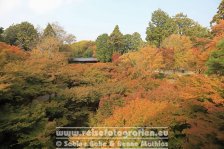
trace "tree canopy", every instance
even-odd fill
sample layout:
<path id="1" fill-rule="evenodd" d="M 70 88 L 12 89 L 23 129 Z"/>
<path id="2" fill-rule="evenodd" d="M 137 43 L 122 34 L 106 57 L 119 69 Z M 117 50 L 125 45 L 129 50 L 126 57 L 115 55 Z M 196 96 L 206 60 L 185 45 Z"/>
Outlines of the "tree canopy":
<path id="1" fill-rule="evenodd" d="M 208 69 L 207 73 L 210 74 L 215 74 L 223 76 L 224 74 L 224 39 L 222 39 L 216 46 L 216 48 L 211 54 L 207 63 Z"/>
<path id="2" fill-rule="evenodd" d="M 43 38 L 48 37 L 56 37 L 56 33 L 52 27 L 51 24 L 48 23 L 47 27 L 45 28 L 43 34 Z"/>
<path id="3" fill-rule="evenodd" d="M 109 39 L 111 46 L 111 47 L 114 53 L 115 52 L 124 53 L 123 45 L 124 37 L 123 39 L 123 34 L 121 33 L 118 25 L 116 25 L 113 31 L 110 35 L 110 41 Z"/>
<path id="4" fill-rule="evenodd" d="M 218 11 L 217 12 L 212 19 L 213 20 L 210 22 L 212 26 L 214 23 L 218 24 L 220 20 L 224 20 L 224 8 L 223 10 L 224 6 L 224 0 L 222 0 L 219 6 L 218 7 Z"/>
<path id="5" fill-rule="evenodd" d="M 99 36 L 96 41 L 96 48 L 97 46 L 96 56 L 100 61 L 105 62 L 110 62 L 112 59 L 112 53 L 113 53 L 110 43 L 110 39 L 108 35 L 107 34 L 103 34 Z"/>
<path id="6" fill-rule="evenodd" d="M 12 25 L 5 30 L 4 33 L 4 41 L 12 45 L 17 45 L 26 50 L 30 50 L 34 47 L 36 43 L 38 38 L 38 34 L 37 31 L 31 23 L 27 22 L 22 22 L 22 23 L 14 25 Z"/>
<path id="7" fill-rule="evenodd" d="M 155 11 L 154 11 L 152 15 L 151 20 L 149 23 L 149 27 L 147 27 L 146 34 L 147 34 L 146 39 L 150 44 L 155 45 L 158 47 L 160 47 L 161 44 L 164 39 L 175 32 L 176 28 L 176 27 L 173 20 L 172 19 L 168 14 L 160 9 L 159 9 Z"/>

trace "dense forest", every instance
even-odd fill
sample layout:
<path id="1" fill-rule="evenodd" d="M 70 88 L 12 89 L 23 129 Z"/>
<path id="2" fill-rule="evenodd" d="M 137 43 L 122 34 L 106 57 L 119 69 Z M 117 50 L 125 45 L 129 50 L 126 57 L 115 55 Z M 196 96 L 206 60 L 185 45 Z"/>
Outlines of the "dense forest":
<path id="1" fill-rule="evenodd" d="M 55 131 L 57 126 L 68 126 L 72 127 L 81 126 L 91 127 L 95 126 L 138 127 L 169 126 L 169 148 L 175 149 L 179 148 L 196 149 L 200 148 L 217 149 L 224 147 L 224 22 L 224 1 L 222 1 L 215 16 L 211 20 L 211 28 L 204 27 L 183 13 L 179 13 L 172 17 L 161 9 L 154 11 L 146 29 L 146 40 L 142 39 L 140 34 L 136 32 L 132 34 L 122 34 L 117 24 L 111 34 L 103 33 L 94 41 L 82 41 L 76 42 L 76 37 L 68 33 L 57 23 L 49 23 L 44 30 L 37 29 L 30 22 L 22 22 L 18 24 L 14 24 L 5 29 L 0 28 L 0 148 L 5 149 L 9 148 L 16 149 L 55 148 Z M 72 57 L 86 58 L 93 57 L 98 59 L 100 63 L 88 64 L 72 64 L 67 61 Z"/>

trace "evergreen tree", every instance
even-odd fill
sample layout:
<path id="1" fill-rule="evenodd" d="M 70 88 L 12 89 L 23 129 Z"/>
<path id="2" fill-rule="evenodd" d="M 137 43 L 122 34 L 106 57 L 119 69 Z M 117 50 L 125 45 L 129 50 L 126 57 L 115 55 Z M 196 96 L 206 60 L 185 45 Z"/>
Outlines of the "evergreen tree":
<path id="1" fill-rule="evenodd" d="M 124 35 L 124 45 L 123 50 L 124 48 L 123 52 L 126 53 L 130 51 L 135 51 L 140 50 L 138 49 L 142 47 L 144 42 L 143 41 L 140 34 L 136 32 L 131 35 L 129 34 Z"/>
<path id="2" fill-rule="evenodd" d="M 132 35 L 133 45 L 133 50 L 137 50 L 142 47 L 144 43 L 142 39 L 140 34 L 138 32 L 134 32 Z"/>
<path id="3" fill-rule="evenodd" d="M 4 28 L 0 27 L 0 42 L 3 41 L 3 36 L 2 35 L 4 31 Z"/>
<path id="4" fill-rule="evenodd" d="M 210 74 L 215 74 L 223 76 L 224 74 L 224 40 L 221 40 L 217 45 L 217 49 L 214 51 L 212 53 L 207 63 L 208 69 L 207 73 Z"/>
<path id="5" fill-rule="evenodd" d="M 172 18 L 177 28 L 176 29 L 175 33 L 181 35 L 183 35 L 191 37 L 191 39 L 193 39 L 197 37 L 198 38 L 205 38 L 210 36 L 210 33 L 208 29 L 202 26 L 198 23 L 190 18 L 186 17 L 188 16 L 183 14 L 183 13 L 179 13 L 177 14 Z"/>
<path id="6" fill-rule="evenodd" d="M 56 37 L 56 33 L 52 27 L 51 24 L 48 23 L 47 27 L 44 29 L 43 37 Z"/>
<path id="7" fill-rule="evenodd" d="M 120 32 L 119 27 L 120 26 L 116 25 L 113 31 L 110 36 L 110 41 L 111 47 L 113 51 L 114 52 L 118 52 L 122 54 L 124 53 L 123 49 L 124 43 L 122 42 L 124 42 L 123 38 L 123 34 Z"/>
<path id="8" fill-rule="evenodd" d="M 160 9 L 155 11 L 154 11 L 152 15 L 151 21 L 149 23 L 149 27 L 148 27 L 146 32 L 147 36 L 146 39 L 149 43 L 158 46 L 156 47 L 160 47 L 161 42 L 167 37 L 174 33 L 176 29 L 176 26 L 174 22 L 170 16 L 165 12 Z"/>
<path id="9" fill-rule="evenodd" d="M 210 23 L 211 23 L 211 25 L 215 23 L 218 24 L 220 20 L 224 19 L 224 0 L 222 0 L 218 8 L 217 14 L 215 15 Z"/>
<path id="10" fill-rule="evenodd" d="M 96 57 L 97 57 L 99 61 L 103 62 L 107 62 L 111 61 L 112 57 L 112 48 L 111 50 L 109 42 L 109 38 L 108 34 L 103 34 L 99 36 L 98 37 L 96 41 L 96 48 L 97 46 L 96 53 Z"/>

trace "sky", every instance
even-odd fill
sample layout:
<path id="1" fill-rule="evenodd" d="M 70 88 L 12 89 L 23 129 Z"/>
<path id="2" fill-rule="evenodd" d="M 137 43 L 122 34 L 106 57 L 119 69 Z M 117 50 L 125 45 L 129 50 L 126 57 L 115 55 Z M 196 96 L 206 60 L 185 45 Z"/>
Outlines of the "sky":
<path id="1" fill-rule="evenodd" d="M 106 33 L 110 34 L 115 26 L 115 25 L 119 25 L 120 29 L 123 34 L 131 34 L 134 32 L 139 32 L 144 40 L 146 35 L 145 32 L 151 17 L 152 12 L 160 8 L 165 11 L 171 16 L 173 16 L 177 13 L 182 12 L 202 25 L 209 28 L 209 23 L 217 11 L 217 8 L 221 0 L 0 0 L 0 26 L 6 28 L 11 25 L 24 21 L 28 21 L 38 28 L 45 28 L 48 23 L 57 22 L 69 33 L 74 34 L 77 38 L 78 41 L 83 40 L 94 40 L 101 34 Z"/>

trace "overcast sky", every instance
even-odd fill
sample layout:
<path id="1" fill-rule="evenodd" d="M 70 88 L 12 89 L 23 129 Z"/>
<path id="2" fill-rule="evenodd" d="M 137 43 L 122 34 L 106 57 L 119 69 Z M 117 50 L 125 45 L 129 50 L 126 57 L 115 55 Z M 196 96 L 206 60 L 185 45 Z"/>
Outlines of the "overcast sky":
<path id="1" fill-rule="evenodd" d="M 122 33 L 128 33 L 139 32 L 144 39 L 145 37 L 146 28 L 151 17 L 151 13 L 159 8 L 169 13 L 170 16 L 174 16 L 177 12 L 183 12 L 204 26 L 209 27 L 209 23 L 214 15 L 221 0 L 0 0 L 0 26 L 6 28 L 10 25 L 24 21 L 28 21 L 35 25 L 35 27 L 39 26 L 44 29 L 48 22 L 59 22 L 60 25 L 64 27 L 67 32 L 74 34 L 77 38 L 77 40 L 95 40 L 97 36 L 103 33 L 111 33 L 115 25 L 118 24 Z"/>

